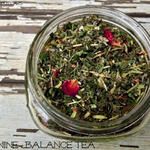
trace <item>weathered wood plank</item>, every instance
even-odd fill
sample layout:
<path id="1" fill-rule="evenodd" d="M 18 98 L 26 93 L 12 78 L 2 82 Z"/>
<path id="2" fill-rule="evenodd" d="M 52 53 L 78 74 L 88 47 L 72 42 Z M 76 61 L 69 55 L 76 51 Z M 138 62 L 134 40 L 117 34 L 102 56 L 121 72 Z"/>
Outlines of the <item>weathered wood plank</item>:
<path id="1" fill-rule="evenodd" d="M 49 18 L 65 9 L 77 6 L 91 4 L 95 5 L 99 5 L 116 8 L 117 9 L 122 11 L 130 16 L 135 17 L 150 17 L 150 2 L 148 1 L 132 1 L 132 3 L 131 4 L 131 0 L 121 1 L 115 0 L 111 1 L 107 1 L 107 0 L 101 2 L 97 2 L 93 0 L 94 1 L 81 1 L 79 4 L 78 1 L 64 1 L 58 4 L 57 2 L 55 3 L 50 2 L 44 3 L 45 2 L 39 4 L 38 2 L 32 1 L 15 1 L 9 2 L 2 1 L 0 4 L 1 9 L 0 10 L 0 19 L 18 19 L 19 17 L 31 19 L 35 20 L 38 19 L 44 20 Z"/>
<path id="2" fill-rule="evenodd" d="M 80 1 L 80 3 L 77 2 L 79 1 L 65 1 L 61 4 L 53 3 L 44 4 L 32 3 L 33 4 L 29 3 L 29 5 L 27 2 L 15 3 L 11 2 L 11 6 L 4 5 L 6 4 L 4 3 L 0 3 L 1 7 L 1 11 L 0 12 L 3 14 L 18 14 L 18 13 L 23 15 L 34 14 L 34 15 L 41 14 L 45 15 L 46 14 L 54 14 L 58 13 L 63 10 L 69 8 L 82 5 L 99 5 L 111 7 L 117 8 L 124 11 L 124 12 L 129 13 L 134 12 L 138 13 L 142 13 L 146 12 L 148 13 L 150 12 L 149 8 L 150 4 L 150 2 L 147 1 L 147 3 L 142 2 L 140 3 L 135 2 L 131 3 L 129 0 L 128 2 L 130 3 L 126 3 L 127 1 L 118 1 L 112 0 L 114 1 L 95 2 L 94 0 L 92 1 Z M 14 4 L 13 6 L 12 3 Z M 42 11 L 37 11 L 40 10 Z"/>
<path id="3" fill-rule="evenodd" d="M 35 35 L 36 34 L 24 34 L 20 32 L 0 32 L 0 44 L 1 46 L 0 57 L 3 57 L 0 60 L 0 70 L 7 70 L 16 69 L 20 72 L 24 72 L 25 68 L 25 61 L 29 48 L 30 45 Z"/>

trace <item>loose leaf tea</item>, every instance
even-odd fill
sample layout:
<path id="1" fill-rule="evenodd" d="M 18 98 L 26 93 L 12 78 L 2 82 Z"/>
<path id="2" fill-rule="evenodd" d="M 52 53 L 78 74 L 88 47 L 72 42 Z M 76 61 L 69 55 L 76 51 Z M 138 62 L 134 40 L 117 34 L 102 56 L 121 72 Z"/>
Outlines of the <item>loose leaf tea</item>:
<path id="1" fill-rule="evenodd" d="M 37 77 L 39 86 L 45 96 L 50 102 L 54 106 L 60 111 L 74 119 L 96 122 L 108 120 L 113 120 L 123 116 L 133 109 L 135 105 L 139 103 L 142 97 L 143 97 L 148 85 L 149 68 L 148 63 L 148 56 L 145 50 L 143 50 L 136 40 L 129 33 L 117 26 L 103 20 L 96 15 L 90 15 L 84 17 L 80 20 L 65 23 L 58 26 L 55 32 L 50 33 L 49 38 L 39 56 L 38 64 L 38 73 Z"/>

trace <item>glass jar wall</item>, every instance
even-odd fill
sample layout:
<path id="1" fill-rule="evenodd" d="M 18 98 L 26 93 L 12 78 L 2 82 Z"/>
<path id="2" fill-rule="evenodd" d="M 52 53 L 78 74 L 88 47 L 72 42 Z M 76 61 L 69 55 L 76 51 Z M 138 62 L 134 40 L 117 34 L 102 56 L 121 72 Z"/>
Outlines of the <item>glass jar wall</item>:
<path id="1" fill-rule="evenodd" d="M 149 117 L 150 99 L 150 87 L 147 88 L 145 94 L 137 105 L 127 115 L 122 117 L 115 120 L 97 123 L 74 120 L 62 113 L 53 106 L 51 104 L 46 98 L 43 94 L 39 86 L 38 85 L 36 77 L 37 73 L 37 62 L 41 51 L 49 37 L 50 33 L 56 31 L 58 25 L 60 25 L 66 22 L 78 20 L 84 17 L 84 16 L 93 14 L 97 15 L 101 18 L 107 22 L 111 23 L 121 28 L 127 32 L 135 38 L 141 47 L 143 49 L 147 51 L 148 55 L 150 55 L 150 39 L 147 33 L 136 21 L 129 17 L 119 11 L 113 9 L 96 6 L 81 6 L 83 7 L 78 7 L 66 10 L 59 14 L 55 16 L 50 20 L 45 23 L 40 32 L 36 35 L 29 51 L 26 63 L 26 86 L 27 104 L 33 118 L 38 127 L 43 131 L 49 134 L 59 137 L 84 140 L 85 139 L 109 138 L 111 137 L 124 135 L 132 133 L 136 131 L 145 124 Z M 149 59 L 148 64 L 149 66 Z"/>

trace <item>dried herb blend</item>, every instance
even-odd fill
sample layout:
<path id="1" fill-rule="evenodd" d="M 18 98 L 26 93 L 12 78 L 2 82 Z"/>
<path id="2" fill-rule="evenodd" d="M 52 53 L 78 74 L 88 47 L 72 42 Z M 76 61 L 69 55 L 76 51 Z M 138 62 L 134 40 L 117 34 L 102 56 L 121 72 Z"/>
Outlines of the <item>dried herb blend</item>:
<path id="1" fill-rule="evenodd" d="M 62 112 L 74 119 L 96 122 L 116 119 L 128 113 L 140 100 L 142 96 L 143 96 L 148 85 L 148 56 L 145 50 L 143 50 L 134 38 L 128 33 L 122 29 L 114 25 L 103 20 L 95 15 L 89 15 L 80 20 L 72 22 L 68 22 L 62 25 L 58 26 L 56 31 L 50 34 L 49 38 L 40 54 L 38 62 L 38 73 L 37 75 L 38 83 L 45 96 L 50 102 L 54 106 Z"/>

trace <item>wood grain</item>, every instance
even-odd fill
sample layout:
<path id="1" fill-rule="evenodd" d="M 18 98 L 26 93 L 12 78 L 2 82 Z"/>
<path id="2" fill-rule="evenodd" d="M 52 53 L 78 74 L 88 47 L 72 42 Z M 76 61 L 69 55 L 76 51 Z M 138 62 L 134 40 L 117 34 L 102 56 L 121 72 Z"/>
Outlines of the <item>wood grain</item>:
<path id="1" fill-rule="evenodd" d="M 83 5 L 98 5 L 115 8 L 123 12 L 132 17 L 142 25 L 147 31 L 150 35 L 150 0 L 80 0 L 36 0 L 4 0 L 0 2 L 0 144 L 2 140 L 3 141 L 19 141 L 18 145 L 22 146 L 22 142 L 27 141 L 36 142 L 45 141 L 43 142 L 54 141 L 58 142 L 64 140 L 55 138 L 44 133 L 39 130 L 38 129 L 33 122 L 31 117 L 26 107 L 26 101 L 24 83 L 25 66 L 27 54 L 31 43 L 36 34 L 40 29 L 43 24 L 54 15 L 68 8 Z M 149 150 L 150 144 L 150 120 L 147 125 L 137 133 L 127 137 L 118 138 L 110 140 L 105 140 L 94 143 L 96 150 L 130 150 L 134 149 L 143 150 Z M 74 150 L 78 149 L 76 146 L 76 142 L 73 142 Z M 20 147 L 19 150 L 23 150 Z"/>

